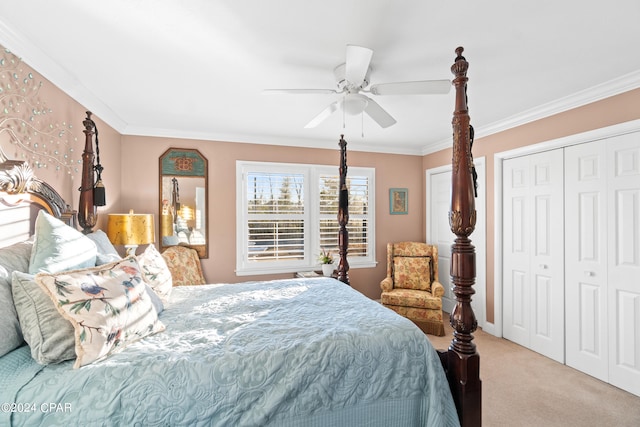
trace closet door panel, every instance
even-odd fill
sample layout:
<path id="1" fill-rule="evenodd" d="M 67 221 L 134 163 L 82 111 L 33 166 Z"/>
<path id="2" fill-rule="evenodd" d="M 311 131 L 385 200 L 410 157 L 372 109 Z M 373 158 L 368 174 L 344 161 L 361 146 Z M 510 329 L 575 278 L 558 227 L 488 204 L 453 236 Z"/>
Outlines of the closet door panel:
<path id="1" fill-rule="evenodd" d="M 530 270 L 533 286 L 530 296 L 530 303 L 533 308 L 531 322 L 532 326 L 530 348 L 561 363 L 565 362 L 564 311 L 564 233 L 562 217 L 564 219 L 563 150 L 559 149 L 528 156 L 533 177 L 529 191 L 533 206 L 533 217 L 529 226 L 533 248 L 531 256 Z"/>
<path id="2" fill-rule="evenodd" d="M 451 230 L 448 220 L 451 201 L 451 170 L 431 175 L 431 182 L 429 190 L 431 192 L 430 221 L 431 221 L 430 234 L 428 243 L 437 245 L 438 249 L 438 254 L 439 280 L 445 289 L 445 293 L 443 297 L 443 309 L 446 313 L 450 313 L 455 305 L 455 297 L 452 290 L 450 271 L 451 246 L 456 237 Z"/>
<path id="3" fill-rule="evenodd" d="M 561 149 L 505 160 L 503 166 L 503 331 L 504 337 L 564 364 L 564 294 L 563 273 L 564 269 L 563 220 L 563 154 Z"/>
<path id="4" fill-rule="evenodd" d="M 634 394 L 640 395 L 640 134 L 628 134 L 607 140 L 609 177 L 608 182 L 608 206 L 611 219 L 608 226 L 609 235 L 608 248 L 609 346 L 609 382 Z"/>
<path id="5" fill-rule="evenodd" d="M 600 141 L 565 148 L 565 190 L 566 228 L 565 248 L 565 291 L 567 304 L 565 312 L 566 334 L 566 364 L 604 381 L 608 381 L 607 292 L 607 225 L 606 146 Z"/>
<path id="6" fill-rule="evenodd" d="M 528 348 L 530 344 L 530 264 L 531 253 L 529 229 L 531 220 L 529 190 L 530 183 L 529 160 L 525 157 L 506 160 L 503 169 L 503 268 L 503 337 Z"/>

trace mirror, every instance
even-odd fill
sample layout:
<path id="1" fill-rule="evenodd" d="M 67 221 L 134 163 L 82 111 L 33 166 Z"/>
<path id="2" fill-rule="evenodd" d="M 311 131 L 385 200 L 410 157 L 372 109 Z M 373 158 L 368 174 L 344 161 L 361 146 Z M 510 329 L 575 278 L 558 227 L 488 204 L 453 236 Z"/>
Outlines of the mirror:
<path id="1" fill-rule="evenodd" d="M 169 246 L 180 245 L 188 246 L 196 250 L 201 258 L 208 258 L 208 165 L 207 159 L 196 149 L 169 148 L 160 158 L 160 177 L 159 184 L 160 204 L 159 208 L 160 228 L 160 252 Z"/>

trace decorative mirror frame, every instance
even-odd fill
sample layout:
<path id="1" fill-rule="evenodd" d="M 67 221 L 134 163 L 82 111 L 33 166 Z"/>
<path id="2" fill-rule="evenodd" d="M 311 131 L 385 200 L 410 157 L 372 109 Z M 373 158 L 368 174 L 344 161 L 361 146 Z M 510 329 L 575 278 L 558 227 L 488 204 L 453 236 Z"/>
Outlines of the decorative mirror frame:
<path id="1" fill-rule="evenodd" d="M 159 246 L 161 252 L 173 244 L 167 244 L 164 237 L 174 236 L 182 240 L 178 244 L 196 249 L 200 258 L 208 258 L 209 209 L 208 204 L 208 161 L 197 149 L 169 148 L 159 157 L 159 221 L 160 231 Z M 204 178 L 204 206 L 199 208 L 194 205 L 194 210 L 199 210 L 203 208 L 204 212 L 199 219 L 204 224 L 204 233 L 201 233 L 205 244 L 192 244 L 190 241 L 192 233 L 198 230 L 191 226 L 178 225 L 176 211 L 182 208 L 180 204 L 179 185 L 180 177 L 187 178 Z M 172 178 L 170 196 L 164 193 L 165 187 L 163 178 Z M 182 217 L 180 220 L 187 221 Z M 184 242 L 185 236 L 188 241 Z M 170 230 L 171 235 L 167 234 Z"/>

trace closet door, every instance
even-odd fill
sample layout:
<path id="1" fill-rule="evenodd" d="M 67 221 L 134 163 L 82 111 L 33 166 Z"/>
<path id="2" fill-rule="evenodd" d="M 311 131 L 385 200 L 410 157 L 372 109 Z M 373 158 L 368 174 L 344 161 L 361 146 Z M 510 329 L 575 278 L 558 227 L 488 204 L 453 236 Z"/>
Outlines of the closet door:
<path id="1" fill-rule="evenodd" d="M 506 160 L 503 167 L 503 249 L 504 253 L 503 268 L 503 333 L 505 337 L 564 364 L 564 266 L 563 151 L 553 150 L 518 158 Z"/>
<path id="2" fill-rule="evenodd" d="M 450 268 L 451 248 L 456 236 L 451 230 L 449 222 L 449 213 L 451 206 L 451 182 L 452 176 L 451 165 L 426 170 L 426 181 L 427 185 L 426 198 L 427 221 L 426 226 L 426 243 L 437 245 L 439 257 L 439 280 L 445 289 L 445 293 L 442 301 L 444 312 L 450 313 L 455 305 L 455 296 L 452 291 L 451 274 Z M 486 262 L 486 211 L 485 160 L 483 156 L 473 159 L 478 177 L 479 190 L 475 202 L 477 217 L 475 229 L 470 238 L 476 249 L 476 275 L 471 304 L 480 328 L 485 326 Z M 444 321 L 448 322 L 448 318 Z"/>
<path id="3" fill-rule="evenodd" d="M 608 194 L 609 223 L 608 228 L 608 316 L 609 340 L 609 382 L 614 385 L 640 396 L 640 135 L 636 133 L 621 136 L 607 140 Z"/>
<path id="4" fill-rule="evenodd" d="M 427 238 L 429 244 L 437 245 L 438 249 L 438 264 L 439 280 L 445 289 L 445 293 L 442 300 L 443 306 L 443 311 L 450 314 L 455 304 L 455 297 L 452 291 L 450 271 L 451 259 L 451 247 L 456 237 L 451 230 L 448 219 L 451 202 L 451 169 L 445 171 L 431 175 L 429 193 L 430 191 L 429 219 L 430 223 L 429 232 Z M 444 321 L 448 323 L 448 318 Z"/>
<path id="5" fill-rule="evenodd" d="M 528 348 L 530 344 L 530 303 L 529 305 L 531 252 L 529 225 L 531 221 L 531 201 L 529 196 L 530 178 L 529 157 L 521 157 L 505 160 L 503 164 L 503 311 L 503 337 Z"/>
<path id="6" fill-rule="evenodd" d="M 607 207 L 606 163 L 607 165 L 606 146 L 602 141 L 597 141 L 565 148 L 565 183 L 566 235 L 565 250 L 566 339 L 566 364 L 601 380 L 608 381 L 607 295 Z"/>

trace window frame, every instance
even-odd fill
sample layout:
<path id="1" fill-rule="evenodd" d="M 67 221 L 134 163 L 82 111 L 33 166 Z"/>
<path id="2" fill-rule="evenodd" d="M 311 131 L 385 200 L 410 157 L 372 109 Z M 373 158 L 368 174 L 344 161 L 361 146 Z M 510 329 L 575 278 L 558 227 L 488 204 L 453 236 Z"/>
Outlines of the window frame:
<path id="1" fill-rule="evenodd" d="M 318 269 L 319 264 L 317 259 L 320 253 L 320 176 L 332 175 L 339 178 L 338 167 L 329 165 L 265 162 L 236 160 L 236 274 L 240 276 L 249 275 L 288 273 L 303 271 L 310 271 Z M 276 173 L 301 173 L 304 177 L 303 192 L 304 208 L 304 257 L 300 260 L 276 261 L 262 261 L 258 263 L 248 260 L 248 229 L 249 215 L 248 211 L 247 176 L 253 172 Z M 366 177 L 368 181 L 368 213 L 364 216 L 370 224 L 367 229 L 367 255 L 363 257 L 348 257 L 350 268 L 362 268 L 375 267 L 375 168 L 349 166 L 348 172 L 351 177 L 360 176 Z M 349 222 L 346 229 L 349 230 Z"/>

